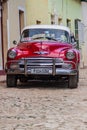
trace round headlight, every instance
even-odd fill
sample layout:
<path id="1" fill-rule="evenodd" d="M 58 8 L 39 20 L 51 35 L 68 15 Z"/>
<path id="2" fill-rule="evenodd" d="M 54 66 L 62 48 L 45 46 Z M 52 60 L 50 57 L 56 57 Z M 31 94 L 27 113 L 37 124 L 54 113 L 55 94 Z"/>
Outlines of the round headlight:
<path id="1" fill-rule="evenodd" d="M 10 50 L 8 53 L 8 57 L 12 59 L 14 59 L 15 58 L 17 54 L 15 50 Z"/>
<path id="2" fill-rule="evenodd" d="M 68 51 L 66 54 L 67 59 L 71 60 L 75 58 L 75 53 L 72 51 Z"/>

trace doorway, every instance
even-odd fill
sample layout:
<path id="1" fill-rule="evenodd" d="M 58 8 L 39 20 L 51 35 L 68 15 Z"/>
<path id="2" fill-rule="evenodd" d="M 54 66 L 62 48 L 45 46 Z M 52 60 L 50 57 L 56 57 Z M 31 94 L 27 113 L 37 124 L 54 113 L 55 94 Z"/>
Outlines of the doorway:
<path id="1" fill-rule="evenodd" d="M 21 33 L 21 32 L 24 27 L 24 11 L 20 10 L 19 11 L 19 23 L 20 35 Z"/>
<path id="2" fill-rule="evenodd" d="M 1 25 L 1 9 L 0 12 L 0 70 L 4 69 L 3 68 L 3 67 L 2 63 L 3 65 L 2 61 L 3 63 L 2 58 L 2 36 L 1 32 L 2 34 Z"/>

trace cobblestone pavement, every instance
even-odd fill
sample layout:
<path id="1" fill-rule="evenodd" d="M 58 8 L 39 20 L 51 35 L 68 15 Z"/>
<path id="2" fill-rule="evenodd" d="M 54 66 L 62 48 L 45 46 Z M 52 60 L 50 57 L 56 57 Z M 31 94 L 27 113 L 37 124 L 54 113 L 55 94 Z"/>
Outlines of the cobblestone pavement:
<path id="1" fill-rule="evenodd" d="M 4 82 L 0 83 L 0 130 L 87 130 L 87 70 L 85 69 L 81 69 L 80 72 L 80 78 L 79 85 L 77 89 L 68 89 L 65 84 L 58 85 L 58 84 L 51 83 L 35 82 L 31 82 L 24 84 L 19 84 L 18 87 L 10 88 L 6 88 L 6 83 Z"/>

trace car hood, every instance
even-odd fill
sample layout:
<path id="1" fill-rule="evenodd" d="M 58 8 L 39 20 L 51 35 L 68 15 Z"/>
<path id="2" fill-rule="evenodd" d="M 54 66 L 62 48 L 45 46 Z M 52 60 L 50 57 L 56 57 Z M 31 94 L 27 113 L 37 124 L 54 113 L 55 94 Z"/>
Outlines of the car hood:
<path id="1" fill-rule="evenodd" d="M 16 49 L 21 50 L 23 54 L 23 56 L 27 56 L 25 57 L 32 56 L 30 57 L 34 56 L 38 56 L 53 57 L 58 57 L 61 52 L 62 51 L 72 48 L 72 45 L 67 43 L 62 43 L 55 41 L 31 41 L 33 42 L 29 42 L 25 43 L 27 42 L 19 43 L 16 48 Z"/>

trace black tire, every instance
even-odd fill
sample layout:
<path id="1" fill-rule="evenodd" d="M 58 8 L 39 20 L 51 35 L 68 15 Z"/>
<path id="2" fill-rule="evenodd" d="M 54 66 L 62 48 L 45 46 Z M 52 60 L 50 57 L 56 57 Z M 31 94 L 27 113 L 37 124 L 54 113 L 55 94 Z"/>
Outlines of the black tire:
<path id="1" fill-rule="evenodd" d="M 6 79 L 7 87 L 16 87 L 17 85 L 17 79 L 16 75 L 7 75 Z"/>
<path id="2" fill-rule="evenodd" d="M 77 88 L 78 86 L 78 75 L 70 75 L 69 78 L 68 83 L 68 87 L 71 89 Z"/>

